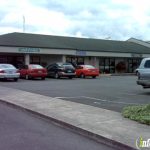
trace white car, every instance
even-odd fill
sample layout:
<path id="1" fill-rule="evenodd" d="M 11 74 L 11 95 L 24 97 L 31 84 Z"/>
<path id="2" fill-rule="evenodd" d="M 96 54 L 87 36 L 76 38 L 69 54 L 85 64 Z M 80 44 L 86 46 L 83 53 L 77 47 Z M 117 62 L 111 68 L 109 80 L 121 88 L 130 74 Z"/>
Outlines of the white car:
<path id="1" fill-rule="evenodd" d="M 143 88 L 150 88 L 150 58 L 144 58 L 141 62 L 141 63 L 138 70 L 138 77 L 137 84 L 143 86 Z"/>
<path id="2" fill-rule="evenodd" d="M 0 79 L 13 79 L 14 81 L 18 81 L 19 77 L 20 79 L 20 74 L 18 69 L 16 69 L 13 65 L 9 64 L 0 64 Z"/>

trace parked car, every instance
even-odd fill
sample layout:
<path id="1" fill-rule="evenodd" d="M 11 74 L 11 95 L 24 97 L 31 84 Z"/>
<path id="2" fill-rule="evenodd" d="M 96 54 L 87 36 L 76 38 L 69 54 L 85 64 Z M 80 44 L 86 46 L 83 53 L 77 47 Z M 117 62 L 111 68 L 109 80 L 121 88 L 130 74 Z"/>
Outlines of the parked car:
<path id="1" fill-rule="evenodd" d="M 87 76 L 91 76 L 92 78 L 96 78 L 96 76 L 99 76 L 99 69 L 96 69 L 94 66 L 90 65 L 80 65 L 76 67 L 76 76 L 78 77 L 85 78 Z"/>
<path id="2" fill-rule="evenodd" d="M 138 68 L 134 70 L 135 75 L 138 75 L 139 69 L 140 68 Z"/>
<path id="3" fill-rule="evenodd" d="M 40 65 L 36 64 L 31 64 L 27 65 L 24 65 L 23 68 L 22 67 L 19 71 L 20 73 L 20 77 L 23 78 L 28 79 L 37 78 L 41 78 L 42 80 L 46 80 L 45 79 L 47 75 L 47 70 Z"/>
<path id="4" fill-rule="evenodd" d="M 18 81 L 19 76 L 20 78 L 20 74 L 18 70 L 19 69 L 14 68 L 16 67 L 10 64 L 0 64 L 0 79 L 13 79 L 14 81 Z"/>
<path id="5" fill-rule="evenodd" d="M 53 77 L 57 79 L 61 77 L 67 77 L 71 79 L 74 77 L 75 77 L 76 73 L 75 74 L 75 69 L 72 65 L 71 63 L 54 63 L 52 64 L 47 66 L 46 68 L 48 72 L 48 77 Z"/>
<path id="6" fill-rule="evenodd" d="M 143 88 L 150 88 L 150 58 L 144 58 L 141 62 L 141 63 L 138 70 L 138 77 L 137 84 L 143 86 Z"/>

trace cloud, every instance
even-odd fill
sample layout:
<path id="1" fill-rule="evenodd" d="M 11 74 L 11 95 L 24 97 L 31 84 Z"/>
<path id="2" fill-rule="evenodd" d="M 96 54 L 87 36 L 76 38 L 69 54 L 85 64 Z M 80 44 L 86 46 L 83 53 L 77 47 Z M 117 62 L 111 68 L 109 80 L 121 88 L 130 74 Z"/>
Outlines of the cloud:
<path id="1" fill-rule="evenodd" d="M 150 40 L 150 31 L 149 27 L 150 23 L 150 1 L 148 0 L 136 1 L 138 0 L 91 0 L 82 1 L 76 0 L 37 0 L 39 1 L 31 0 L 3 0 L 0 6 L 0 20 L 0 32 L 1 34 L 9 32 L 18 32 L 23 31 L 23 14 L 25 17 L 25 22 L 26 32 L 45 34 L 61 35 L 72 36 L 84 37 L 95 38 L 105 38 L 110 37 L 114 40 L 125 40 L 131 37 L 139 38 L 145 40 Z"/>

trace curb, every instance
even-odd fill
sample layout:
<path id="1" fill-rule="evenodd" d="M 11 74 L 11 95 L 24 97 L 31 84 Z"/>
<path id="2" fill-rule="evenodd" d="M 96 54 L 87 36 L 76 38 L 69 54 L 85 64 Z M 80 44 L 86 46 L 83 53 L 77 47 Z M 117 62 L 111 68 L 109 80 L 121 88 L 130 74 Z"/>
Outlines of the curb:
<path id="1" fill-rule="evenodd" d="M 38 112 L 36 112 L 30 109 L 22 107 L 18 105 L 5 101 L 0 99 L 0 103 L 3 104 L 7 105 L 9 106 L 20 110 L 34 115 L 37 117 L 40 117 L 42 119 L 46 119 L 46 120 L 51 122 L 52 123 L 64 128 L 69 129 L 71 131 L 79 134 L 95 141 L 109 146 L 115 148 L 117 148 L 119 150 L 138 150 L 125 144 L 119 142 L 102 136 L 91 132 L 86 130 L 70 124 L 63 121 L 59 120 L 55 118 L 49 117 L 51 116 L 44 115 Z"/>

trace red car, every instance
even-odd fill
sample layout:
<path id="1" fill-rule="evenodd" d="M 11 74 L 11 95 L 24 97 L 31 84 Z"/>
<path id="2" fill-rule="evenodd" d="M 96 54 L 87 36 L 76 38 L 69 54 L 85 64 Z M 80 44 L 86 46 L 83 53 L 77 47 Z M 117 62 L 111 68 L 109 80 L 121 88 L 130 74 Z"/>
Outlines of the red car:
<path id="1" fill-rule="evenodd" d="M 99 76 L 99 69 L 97 69 L 93 66 L 89 65 L 80 65 L 76 67 L 76 76 L 78 77 L 85 78 L 86 76 L 90 76 L 94 78 L 96 78 L 96 76 Z"/>
<path id="2" fill-rule="evenodd" d="M 36 64 L 29 64 L 31 65 L 26 65 L 21 69 L 20 69 L 19 73 L 20 71 L 20 77 L 23 78 L 27 79 L 40 78 L 43 80 L 45 80 L 45 79 L 47 75 L 47 70 L 40 65 Z"/>

